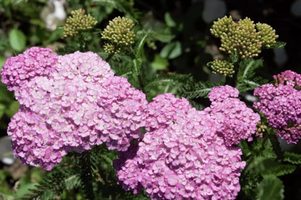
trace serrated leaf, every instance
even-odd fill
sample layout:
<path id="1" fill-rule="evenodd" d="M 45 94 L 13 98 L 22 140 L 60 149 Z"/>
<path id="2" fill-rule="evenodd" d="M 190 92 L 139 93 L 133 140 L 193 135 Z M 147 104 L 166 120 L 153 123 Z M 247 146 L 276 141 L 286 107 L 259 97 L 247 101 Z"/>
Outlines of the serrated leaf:
<path id="1" fill-rule="evenodd" d="M 168 44 L 164 46 L 160 53 L 160 56 L 164 58 L 171 59 L 175 58 L 181 55 L 182 53 L 181 43 L 178 41 L 174 42 Z"/>
<path id="2" fill-rule="evenodd" d="M 26 43 L 26 37 L 24 33 L 21 30 L 17 29 L 12 29 L 9 33 L 9 41 L 11 46 L 15 51 L 19 51 L 19 52 L 23 50 L 24 50 Z"/>
<path id="3" fill-rule="evenodd" d="M 233 64 L 237 62 L 238 62 L 238 57 L 239 59 L 237 51 L 235 51 L 230 54 L 230 59 Z"/>
<path id="4" fill-rule="evenodd" d="M 181 90 L 181 96 L 182 96 L 188 99 L 201 98 L 205 98 L 207 97 L 209 92 L 210 92 L 212 88 L 220 85 L 219 83 L 205 82 L 198 82 L 196 83 L 190 83 L 183 85 L 182 89 Z"/>
<path id="5" fill-rule="evenodd" d="M 286 46 L 286 42 L 279 41 L 278 40 L 275 44 L 271 45 L 269 49 L 280 49 L 285 47 Z"/>
<path id="6" fill-rule="evenodd" d="M 257 200 L 283 200 L 284 198 L 284 188 L 283 184 L 281 180 L 275 176 L 268 176 L 267 178 L 266 176 L 258 186 L 257 189 Z"/>
<path id="7" fill-rule="evenodd" d="M 244 60 L 240 62 L 239 69 L 237 77 L 237 81 L 236 88 L 241 92 L 249 91 L 261 86 L 261 85 L 266 83 L 268 81 L 260 77 L 255 77 L 255 70 L 263 66 L 263 60 L 261 59 L 244 59 Z"/>
<path id="8" fill-rule="evenodd" d="M 301 155 L 299 154 L 294 153 L 290 152 L 284 152 L 284 161 L 287 162 L 294 164 L 299 164 L 297 165 L 301 164 Z"/>

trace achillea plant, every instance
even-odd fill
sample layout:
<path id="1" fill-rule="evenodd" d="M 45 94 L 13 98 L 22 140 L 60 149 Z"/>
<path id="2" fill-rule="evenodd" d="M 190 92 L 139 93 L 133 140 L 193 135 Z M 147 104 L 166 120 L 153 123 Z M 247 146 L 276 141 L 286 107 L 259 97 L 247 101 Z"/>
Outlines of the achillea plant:
<path id="1" fill-rule="evenodd" d="M 12 145 L 15 155 L 25 164 L 40 165 L 52 173 L 26 199 L 31 199 L 44 197 L 55 198 L 65 190 L 72 188 L 81 187 L 86 199 L 94 200 L 96 195 L 108 195 L 107 187 L 113 193 L 112 198 L 124 198 L 117 193 L 118 187 L 113 186 L 117 176 L 118 183 L 127 191 L 131 190 L 135 194 L 144 192 L 152 199 L 235 199 L 240 191 L 246 198 L 264 200 L 265 190 L 273 192 L 271 199 L 282 199 L 284 185 L 277 176 L 291 174 L 301 162 L 301 156 L 293 153 L 283 153 L 279 145 L 276 134 L 290 143 L 295 143 L 300 139 L 301 83 L 301 75 L 291 71 L 286 71 L 274 77 L 276 83 L 268 84 L 264 79 L 255 76 L 255 70 L 263 65 L 262 59 L 253 59 L 261 52 L 262 47 L 269 48 L 284 47 L 275 41 L 278 37 L 269 25 L 253 22 L 249 17 L 236 23 L 229 17 L 225 17 L 215 22 L 211 30 L 213 35 L 221 38 L 222 43 L 220 49 L 231 55 L 223 60 L 219 60 L 209 63 L 213 71 L 227 76 L 220 83 L 196 82 L 190 75 L 178 74 L 157 74 L 148 76 L 143 62 L 150 66 L 147 60 L 143 60 L 142 53 L 148 34 L 135 38 L 133 20 L 119 17 L 112 20 L 102 33 L 102 38 L 105 42 L 104 51 L 110 55 L 104 60 L 95 53 L 77 51 L 63 55 L 56 55 L 48 48 L 33 47 L 18 56 L 8 58 L 1 70 L 2 82 L 7 85 L 8 90 L 13 91 L 21 106 L 19 110 L 12 118 L 8 128 L 8 134 L 12 136 Z M 88 15 L 84 15 L 83 10 L 74 11 L 65 28 L 65 37 L 91 28 L 96 22 Z M 243 101 L 242 94 L 252 90 L 259 99 L 252 107 Z M 78 47 L 84 51 L 89 49 L 89 40 L 82 39 Z M 212 104 L 206 108 L 197 101 L 207 96 Z M 154 86 L 164 87 L 163 94 L 157 93 L 151 102 Z M 100 183 L 93 183 L 95 176 Z M 118 150 L 119 156 L 112 151 L 107 150 Z M 140 43 L 134 47 L 135 39 Z"/>

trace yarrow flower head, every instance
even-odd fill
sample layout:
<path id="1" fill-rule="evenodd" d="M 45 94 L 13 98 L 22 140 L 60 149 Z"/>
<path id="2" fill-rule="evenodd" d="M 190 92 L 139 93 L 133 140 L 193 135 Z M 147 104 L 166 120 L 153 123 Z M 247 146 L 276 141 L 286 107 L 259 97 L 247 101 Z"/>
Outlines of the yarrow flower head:
<path id="1" fill-rule="evenodd" d="M 276 129 L 276 133 L 289 144 L 296 144 L 301 137 L 301 130 L 300 126 L 301 122 L 300 115 L 301 117 L 301 90 L 300 92 L 301 75 L 289 70 L 274 76 L 276 84 L 266 84 L 254 90 L 254 95 L 258 96 L 260 100 L 254 103 L 254 107 L 264 114 L 267 118 L 269 120 L 269 124 L 272 128 Z"/>
<path id="2" fill-rule="evenodd" d="M 113 53 L 117 54 L 122 48 L 130 45 L 134 43 L 135 35 L 134 31 L 132 31 L 134 24 L 132 20 L 124 18 L 125 17 L 117 17 L 110 21 L 108 26 L 106 27 L 102 33 L 102 39 L 107 41 L 107 42 L 104 47 L 104 49 L 107 53 L 111 54 Z"/>
<path id="3" fill-rule="evenodd" d="M 261 38 L 263 46 L 267 47 L 265 48 L 270 48 L 272 45 L 276 43 L 276 39 L 280 36 L 276 35 L 275 31 L 270 25 L 263 23 L 257 23 L 256 26 L 256 28 L 260 33 Z"/>
<path id="4" fill-rule="evenodd" d="M 181 121 L 183 117 L 187 115 L 189 110 L 192 108 L 187 99 L 184 98 L 180 99 L 175 97 L 170 93 L 168 93 L 164 95 L 160 94 L 153 99 L 153 102 L 149 103 L 147 110 L 147 113 L 148 117 L 146 120 L 146 128 L 149 130 L 155 130 L 159 128 L 165 128 L 174 123 L 177 123 Z"/>
<path id="5" fill-rule="evenodd" d="M 63 33 L 64 37 L 73 36 L 79 33 L 79 31 L 84 31 L 90 29 L 92 29 L 97 23 L 97 22 L 94 17 L 93 18 L 90 14 L 86 15 L 85 13 L 85 10 L 79 9 L 77 10 L 75 10 L 71 11 L 71 13 L 72 17 L 68 17 L 66 23 L 64 27 L 64 31 Z"/>
<path id="6" fill-rule="evenodd" d="M 24 138 L 30 133 L 33 139 L 40 143 L 32 143 L 30 147 L 32 151 L 43 151 L 47 149 L 58 149 L 63 155 L 70 151 L 82 152 L 90 149 L 95 145 L 99 145 L 105 142 L 109 149 L 116 149 L 120 151 L 125 151 L 129 146 L 132 139 L 139 138 L 140 128 L 144 126 L 146 116 L 145 112 L 147 103 L 144 93 L 131 87 L 125 78 L 115 76 L 111 70 L 109 64 L 102 60 L 97 54 L 90 52 L 85 53 L 75 52 L 75 53 L 62 56 L 58 56 L 57 60 L 54 64 L 52 73 L 47 76 L 37 76 L 28 81 L 27 85 L 23 86 L 21 90 L 15 91 L 16 96 L 26 112 L 18 114 L 16 116 L 9 125 L 10 129 L 10 133 L 13 137 L 14 148 L 18 150 L 16 156 L 20 157 L 27 153 L 27 143 L 18 142 Z M 51 170 L 54 165 L 61 161 L 58 159 L 52 161 L 45 157 L 41 153 L 41 157 L 34 156 L 30 157 L 22 157 L 22 161 L 27 164 L 34 161 L 35 163 L 43 165 L 47 170 Z M 28 127 L 37 126 L 37 132 L 23 131 L 24 127 L 16 126 L 16 123 L 22 121 L 21 117 L 26 117 L 27 115 L 30 120 L 31 116 L 37 119 L 33 124 L 27 123 Z M 25 132 L 21 136 L 19 132 Z"/>
<path id="7" fill-rule="evenodd" d="M 239 95 L 239 91 L 235 88 L 232 87 L 228 85 L 224 85 L 226 86 L 219 86 L 212 88 L 209 94 L 208 93 L 208 98 L 209 98 L 211 102 L 221 102 L 225 100 L 226 99 L 233 97 L 233 98 L 237 98 Z"/>
<path id="8" fill-rule="evenodd" d="M 221 74 L 225 76 L 231 76 L 235 73 L 234 69 L 234 65 L 231 63 L 225 60 L 215 60 L 215 61 L 208 63 L 212 69 L 213 73 L 217 73 Z"/>
<path id="9" fill-rule="evenodd" d="M 22 86 L 26 85 L 32 79 L 37 76 L 44 76 L 46 77 L 50 75 L 54 69 L 53 67 L 59 56 L 52 54 L 52 50 L 48 48 L 31 47 L 33 48 L 28 49 L 22 54 L 15 57 L 11 57 L 7 59 L 2 68 L 1 71 L 2 82 L 7 85 L 7 89 L 11 91 L 19 91 Z"/>
<path id="10" fill-rule="evenodd" d="M 127 152 L 123 152 L 119 154 L 119 159 L 114 161 L 114 167 L 117 171 L 117 177 L 125 190 L 133 190 L 135 194 L 140 192 L 142 188 L 145 188 L 148 195 L 153 199 L 234 199 L 240 189 L 239 180 L 240 172 L 245 166 L 245 162 L 241 161 L 240 155 L 242 154 L 241 150 L 237 147 L 227 147 L 222 138 L 218 136 L 216 126 L 214 122 L 206 112 L 198 111 L 193 108 L 188 109 L 184 99 L 176 99 L 172 94 L 161 95 L 155 99 L 155 103 L 148 105 L 154 109 L 159 109 L 157 115 L 153 114 L 154 120 L 161 114 L 161 106 L 166 106 L 165 110 L 167 114 L 166 118 L 158 128 L 146 133 L 138 143 L 132 145 Z M 181 115 L 177 116 L 170 116 L 173 112 L 173 107 L 177 105 L 182 105 Z M 161 98 L 164 102 L 159 107 Z M 172 103 L 168 103 L 166 99 L 170 99 Z M 172 108 L 167 109 L 168 105 Z"/>
<path id="11" fill-rule="evenodd" d="M 213 88 L 209 94 L 209 98 L 212 103 L 210 107 L 205 109 L 204 111 L 209 114 L 216 124 L 218 128 L 217 132 L 223 137 L 227 146 L 237 145 L 241 140 L 245 140 L 252 141 L 252 135 L 256 133 L 257 128 L 256 126 L 260 119 L 260 115 L 256 113 L 251 109 L 247 107 L 245 103 L 237 99 L 239 92 L 236 88 L 227 85 L 225 86 L 220 86 Z"/>
<path id="12" fill-rule="evenodd" d="M 226 52 L 230 54 L 233 52 L 237 52 L 242 58 L 250 58 L 258 56 L 261 51 L 262 46 L 269 48 L 273 44 L 277 42 L 275 41 L 278 37 L 273 29 L 269 25 L 265 24 L 258 23 L 255 25 L 253 21 L 249 18 L 244 18 L 246 19 L 241 20 L 237 23 L 234 22 L 231 17 L 225 17 L 216 21 L 210 30 L 213 35 L 217 37 L 221 38 L 221 45 L 220 50 Z"/>

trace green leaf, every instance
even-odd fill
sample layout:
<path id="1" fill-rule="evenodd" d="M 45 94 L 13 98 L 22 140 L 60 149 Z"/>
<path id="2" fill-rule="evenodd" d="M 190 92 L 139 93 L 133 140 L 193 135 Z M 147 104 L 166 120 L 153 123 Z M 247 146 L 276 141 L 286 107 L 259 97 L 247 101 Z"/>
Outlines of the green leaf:
<path id="1" fill-rule="evenodd" d="M 154 60 L 151 64 L 152 67 L 157 70 L 167 70 L 167 68 L 169 64 L 168 60 L 158 55 L 155 55 L 155 59 Z"/>
<path id="2" fill-rule="evenodd" d="M 285 47 L 286 43 L 287 42 L 277 41 L 275 44 L 271 45 L 269 49 L 280 49 Z"/>
<path id="3" fill-rule="evenodd" d="M 300 165 L 301 163 L 301 155 L 299 154 L 294 153 L 290 152 L 284 152 L 284 161 L 287 162 L 294 164 Z"/>
<path id="4" fill-rule="evenodd" d="M 284 188 L 283 184 L 281 180 L 275 176 L 268 176 L 267 178 L 266 176 L 258 186 L 257 189 L 257 200 L 283 200 L 284 198 Z"/>
<path id="5" fill-rule="evenodd" d="M 248 90 L 253 90 L 258 87 L 259 87 L 263 84 L 267 83 L 268 81 L 260 77 L 256 77 L 255 74 L 255 70 L 263 66 L 263 60 L 261 59 L 244 59 L 244 60 L 240 62 L 239 67 L 239 71 L 238 71 L 236 88 L 241 92 L 250 91 Z"/>
<path id="6" fill-rule="evenodd" d="M 9 40 L 11 47 L 15 50 L 20 52 L 20 51 L 24 50 L 26 43 L 26 37 L 22 31 L 17 29 L 12 29 L 9 33 Z"/>
<path id="7" fill-rule="evenodd" d="M 176 23 L 172 18 L 169 12 L 166 12 L 164 17 L 165 19 L 166 25 L 170 27 L 175 27 L 176 25 Z"/>
<path id="8" fill-rule="evenodd" d="M 238 58 L 239 58 L 237 51 L 235 51 L 231 53 L 230 56 L 231 61 L 233 64 L 237 62 L 238 62 Z"/>
<path id="9" fill-rule="evenodd" d="M 169 34 L 160 33 L 154 32 L 152 35 L 152 37 L 159 41 L 164 43 L 168 43 L 172 41 L 175 37 L 175 35 Z"/>
<path id="10" fill-rule="evenodd" d="M 181 55 L 182 53 L 181 43 L 178 41 L 174 42 L 168 44 L 164 46 L 160 53 L 160 56 L 164 58 L 171 59 L 175 58 Z"/>
<path id="11" fill-rule="evenodd" d="M 5 105 L 4 105 L 0 103 L 0 120 L 5 112 L 5 108 L 6 109 Z"/>
<path id="12" fill-rule="evenodd" d="M 188 100 L 196 98 L 205 98 L 207 97 L 209 92 L 210 92 L 212 88 L 220 85 L 219 83 L 205 82 L 200 82 L 194 83 L 188 82 L 187 84 L 183 85 L 183 87 L 181 89 L 181 96 L 182 96 L 188 99 Z"/>
<path id="13" fill-rule="evenodd" d="M 12 117 L 18 110 L 20 105 L 18 101 L 13 101 L 9 106 L 9 107 L 5 112 L 5 113 L 8 117 Z"/>
<path id="14" fill-rule="evenodd" d="M 145 43 L 147 38 L 149 37 L 150 33 L 151 32 L 146 32 L 148 33 L 144 33 L 146 34 L 144 35 L 135 49 L 136 53 L 136 57 L 139 58 L 141 57 L 141 53 L 143 49 L 143 47 Z"/>
<path id="15" fill-rule="evenodd" d="M 48 44 L 49 44 L 54 42 L 62 37 L 63 33 L 64 30 L 62 29 L 57 29 L 53 31 L 49 37 L 48 40 L 47 40 L 43 43 Z"/>
<path id="16" fill-rule="evenodd" d="M 2 68 L 7 58 L 0 56 L 0 70 Z"/>

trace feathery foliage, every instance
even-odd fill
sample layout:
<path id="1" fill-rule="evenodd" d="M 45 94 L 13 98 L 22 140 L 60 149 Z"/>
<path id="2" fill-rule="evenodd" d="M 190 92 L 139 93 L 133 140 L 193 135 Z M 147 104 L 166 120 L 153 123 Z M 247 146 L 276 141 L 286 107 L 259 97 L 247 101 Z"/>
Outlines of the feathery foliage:
<path id="1" fill-rule="evenodd" d="M 255 76 L 255 70 L 263 66 L 263 60 L 261 59 L 245 59 L 241 61 L 239 65 L 239 70 L 237 76 L 237 80 L 236 87 L 240 92 L 244 92 L 248 91 L 253 90 L 258 87 L 259 87 L 263 84 L 267 83 L 267 80 L 264 79 L 260 77 Z"/>

